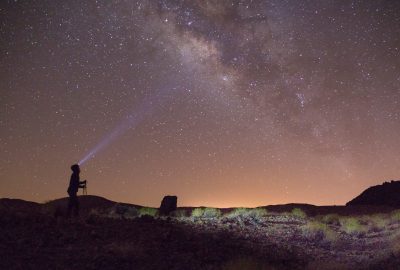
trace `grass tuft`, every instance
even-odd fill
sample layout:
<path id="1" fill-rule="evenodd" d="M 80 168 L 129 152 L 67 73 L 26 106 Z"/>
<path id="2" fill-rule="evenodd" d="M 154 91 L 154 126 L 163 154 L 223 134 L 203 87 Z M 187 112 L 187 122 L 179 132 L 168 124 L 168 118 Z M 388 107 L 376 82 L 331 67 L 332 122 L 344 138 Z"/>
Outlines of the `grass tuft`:
<path id="1" fill-rule="evenodd" d="M 114 211 L 112 211 L 111 215 L 115 214 L 120 217 L 130 219 L 138 217 L 140 215 L 139 211 L 136 207 L 125 205 L 120 204 L 116 204 L 114 207 Z"/>
<path id="2" fill-rule="evenodd" d="M 143 207 L 139 209 L 139 216 L 143 216 L 146 215 L 154 217 L 158 215 L 158 209 L 156 208 L 147 207 Z"/>
<path id="3" fill-rule="evenodd" d="M 337 214 L 328 214 L 326 215 L 320 216 L 321 221 L 327 224 L 334 225 L 340 225 L 340 219 L 341 217 Z"/>
<path id="4" fill-rule="evenodd" d="M 185 210 L 183 209 L 178 209 L 176 210 L 172 212 L 171 211 L 171 216 L 177 218 L 185 218 L 187 215 Z"/>
<path id="5" fill-rule="evenodd" d="M 395 210 L 391 212 L 391 218 L 392 220 L 397 222 L 400 221 L 400 208 L 399 210 Z"/>
<path id="6" fill-rule="evenodd" d="M 349 234 L 353 234 L 366 232 L 364 227 L 357 218 L 353 217 L 343 217 L 340 219 L 341 229 L 341 230 Z"/>
<path id="7" fill-rule="evenodd" d="M 326 224 L 317 220 L 312 220 L 307 222 L 307 224 L 303 226 L 303 231 L 313 237 L 319 237 L 323 239 L 327 240 L 331 242 L 336 242 L 337 238 L 337 233 Z"/>
<path id="8" fill-rule="evenodd" d="M 302 218 L 306 218 L 307 216 L 305 212 L 299 208 L 294 208 L 291 212 L 292 215 L 296 217 Z"/>
<path id="9" fill-rule="evenodd" d="M 196 208 L 192 210 L 192 212 L 191 216 L 194 217 L 202 217 L 202 216 L 204 212 L 204 208 Z"/>
<path id="10" fill-rule="evenodd" d="M 256 218 L 265 217 L 267 214 L 267 210 L 263 208 L 236 208 L 234 209 L 226 215 L 226 216 L 230 218 L 243 217 L 247 217 Z"/>
<path id="11" fill-rule="evenodd" d="M 220 210 L 216 208 L 194 208 L 192 212 L 192 217 L 207 218 L 216 218 L 221 216 L 222 215 L 221 210 Z"/>
<path id="12" fill-rule="evenodd" d="M 371 231 L 381 231 L 385 229 L 386 227 L 391 221 L 390 217 L 386 214 L 374 214 L 372 215 L 366 215 L 361 217 L 361 220 L 362 224 L 367 225 Z"/>

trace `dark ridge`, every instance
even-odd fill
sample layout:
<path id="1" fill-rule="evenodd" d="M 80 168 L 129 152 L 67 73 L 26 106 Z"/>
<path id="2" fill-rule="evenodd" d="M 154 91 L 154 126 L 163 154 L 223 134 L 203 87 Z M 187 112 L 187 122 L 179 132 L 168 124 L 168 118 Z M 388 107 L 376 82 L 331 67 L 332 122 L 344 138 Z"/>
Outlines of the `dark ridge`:
<path id="1" fill-rule="evenodd" d="M 36 211 L 40 210 L 41 204 L 29 201 L 22 200 L 20 199 L 0 198 L 0 210 L 15 211 L 13 212 L 25 211 L 29 212 L 30 211 Z"/>
<path id="2" fill-rule="evenodd" d="M 361 205 L 384 206 L 394 207 L 396 208 L 400 207 L 400 181 L 395 181 L 393 180 L 389 182 L 385 182 L 381 185 L 378 185 L 370 187 L 364 191 L 358 196 L 352 200 L 347 203 L 346 206 L 357 206 Z"/>
<path id="3" fill-rule="evenodd" d="M 259 207 L 265 209 L 270 213 L 275 213 L 279 214 L 286 213 L 290 213 L 293 209 L 298 208 L 302 210 L 308 216 L 312 216 L 332 214 L 346 215 L 359 215 L 379 213 L 388 213 L 394 210 L 396 207 L 391 205 L 383 204 L 364 205 L 360 204 L 348 204 L 345 206 L 317 206 L 309 204 L 293 203 L 288 204 L 263 206 Z M 6 210 L 16 212 L 32 212 L 41 211 L 47 213 L 62 213 L 66 210 L 68 202 L 68 197 L 64 197 L 47 202 L 43 204 L 17 199 L 0 198 L 0 210 Z M 99 196 L 89 195 L 82 196 L 79 196 L 80 208 L 80 213 L 84 216 L 89 213 L 94 209 L 99 210 L 104 210 L 112 207 L 116 205 L 131 207 L 142 208 L 143 206 L 134 204 L 115 202 Z M 183 210 L 189 215 L 193 209 L 198 207 L 178 207 L 178 209 Z M 231 208 L 220 208 L 223 214 L 228 213 L 237 207 L 233 207 Z M 400 192 L 397 192 L 398 196 L 400 196 Z"/>
<path id="4" fill-rule="evenodd" d="M 39 212 L 57 215 L 63 215 L 67 208 L 68 202 L 68 197 L 64 197 L 43 203 L 39 203 L 18 199 L 0 198 L 0 210 L 9 212 L 30 213 L 37 213 Z M 102 210 L 110 208 L 118 204 L 118 205 L 141 208 L 142 206 L 132 204 L 122 203 L 118 203 L 104 198 L 99 196 L 89 195 L 85 195 L 83 196 L 79 196 L 80 210 L 80 214 L 84 216 L 89 213 L 94 209 L 98 210 Z"/>
<path id="5" fill-rule="evenodd" d="M 103 198 L 103 197 L 91 195 L 82 195 L 84 196 L 79 196 L 80 212 L 81 215 L 85 215 L 89 213 L 92 209 L 102 210 L 113 207 L 117 204 L 127 206 L 142 207 L 138 205 L 124 203 L 120 203 Z M 43 204 L 43 208 L 52 211 L 63 211 L 67 208 L 68 202 L 68 196 L 63 198 L 57 199 Z"/>
<path id="6" fill-rule="evenodd" d="M 134 204 L 116 202 L 111 200 L 109 200 L 103 197 L 92 195 L 81 195 L 83 196 L 79 196 L 78 195 L 80 204 L 84 204 L 89 208 L 106 208 L 114 206 L 116 204 L 124 205 L 129 206 L 142 207 L 142 206 Z M 68 203 L 68 197 L 64 197 L 62 198 L 56 199 L 45 203 L 44 205 L 63 205 Z"/>
<path id="7" fill-rule="evenodd" d="M 79 201 L 82 207 L 93 208 L 97 208 L 97 207 L 101 208 L 105 208 L 113 206 L 116 202 L 109 200 L 99 196 L 89 195 L 85 195 L 83 196 L 79 196 Z M 66 205 L 68 202 L 68 197 L 63 197 L 65 198 L 56 199 L 48 202 L 43 205 L 52 206 L 59 206 Z"/>

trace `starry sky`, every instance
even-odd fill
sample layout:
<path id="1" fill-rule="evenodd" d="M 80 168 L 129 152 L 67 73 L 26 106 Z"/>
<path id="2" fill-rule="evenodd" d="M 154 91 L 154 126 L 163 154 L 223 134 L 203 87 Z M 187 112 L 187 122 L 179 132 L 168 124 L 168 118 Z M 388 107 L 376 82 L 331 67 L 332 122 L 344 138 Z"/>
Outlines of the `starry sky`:
<path id="1" fill-rule="evenodd" d="M 369 186 L 400 177 L 400 1 L 269 0 L 257 1 L 191 0 L 147 0 L 139 1 L 117 0 L 79 1 L 29 0 L 4 1 L 0 5 L 0 196 L 41 202 L 65 196 L 71 172 L 69 167 L 88 156 L 81 168 L 81 179 L 88 179 L 88 193 L 105 197 L 112 200 L 158 207 L 163 195 L 177 195 L 180 206 L 254 206 L 298 202 L 320 205 L 344 204 Z"/>

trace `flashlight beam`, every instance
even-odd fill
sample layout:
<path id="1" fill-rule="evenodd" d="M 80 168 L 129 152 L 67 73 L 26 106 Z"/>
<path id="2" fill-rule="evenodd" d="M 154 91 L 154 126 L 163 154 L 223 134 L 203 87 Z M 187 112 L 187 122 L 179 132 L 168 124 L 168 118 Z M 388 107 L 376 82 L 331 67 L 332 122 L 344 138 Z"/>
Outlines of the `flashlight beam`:
<path id="1" fill-rule="evenodd" d="M 170 95 L 170 91 L 164 91 L 161 93 L 154 93 L 150 96 L 144 99 L 139 105 L 135 107 L 133 111 L 116 126 L 111 132 L 104 136 L 96 146 L 86 153 L 86 154 L 77 164 L 82 165 L 89 160 L 95 157 L 97 153 L 98 153 L 109 145 L 119 137 L 129 130 L 131 129 L 135 129 L 143 120 L 159 111 L 164 103 L 169 100 Z M 176 88 L 172 88 L 172 90 L 176 90 Z"/>

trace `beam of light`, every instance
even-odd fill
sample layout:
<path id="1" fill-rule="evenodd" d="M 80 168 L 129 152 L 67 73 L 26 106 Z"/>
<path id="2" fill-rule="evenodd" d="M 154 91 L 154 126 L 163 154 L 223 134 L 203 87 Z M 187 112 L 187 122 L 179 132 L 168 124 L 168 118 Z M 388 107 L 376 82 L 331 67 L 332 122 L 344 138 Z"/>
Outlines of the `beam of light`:
<path id="1" fill-rule="evenodd" d="M 160 92 L 155 93 L 143 99 L 141 103 L 134 107 L 133 111 L 125 118 L 110 132 L 101 139 L 97 145 L 96 145 L 89 151 L 86 154 L 77 164 L 82 165 L 89 160 L 95 157 L 97 153 L 98 153 L 105 148 L 122 135 L 127 131 L 131 129 L 135 129 L 143 120 L 152 115 L 153 115 L 162 108 L 162 106 L 168 99 L 171 95 L 170 94 L 171 90 L 176 90 L 176 88 L 173 88 Z"/>

